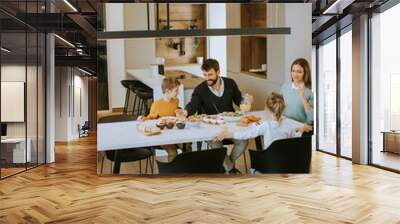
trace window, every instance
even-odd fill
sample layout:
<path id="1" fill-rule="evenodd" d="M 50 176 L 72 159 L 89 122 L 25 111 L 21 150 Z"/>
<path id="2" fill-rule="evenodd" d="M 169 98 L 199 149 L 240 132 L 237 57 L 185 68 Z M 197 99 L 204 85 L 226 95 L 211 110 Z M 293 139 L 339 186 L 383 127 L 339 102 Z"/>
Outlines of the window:
<path id="1" fill-rule="evenodd" d="M 336 40 L 334 36 L 330 41 L 319 46 L 318 51 L 319 74 L 318 81 L 318 124 L 318 143 L 317 148 L 323 151 L 332 153 L 336 153 L 337 144 L 336 137 L 337 130 L 336 123 L 336 81 Z"/>
<path id="2" fill-rule="evenodd" d="M 340 154 L 345 157 L 352 158 L 352 34 L 351 30 L 341 35 L 340 40 L 340 137 Z"/>
<path id="3" fill-rule="evenodd" d="M 372 47 L 371 52 L 372 65 L 371 80 L 370 117 L 371 123 L 370 128 L 372 147 L 372 154 L 371 156 L 373 164 L 397 170 L 400 170 L 400 134 L 389 133 L 393 130 L 400 130 L 400 74 L 399 59 L 400 46 L 399 42 L 400 38 L 400 30 L 396 28 L 400 19 L 400 3 L 380 14 L 375 15 L 371 20 Z M 390 132 L 384 135 L 384 132 Z"/>

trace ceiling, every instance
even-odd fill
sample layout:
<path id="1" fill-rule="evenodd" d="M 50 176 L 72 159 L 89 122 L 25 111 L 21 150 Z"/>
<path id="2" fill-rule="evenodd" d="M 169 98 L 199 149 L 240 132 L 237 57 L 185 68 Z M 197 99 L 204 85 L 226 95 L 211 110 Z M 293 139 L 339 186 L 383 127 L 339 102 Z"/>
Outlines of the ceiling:
<path id="1" fill-rule="evenodd" d="M 56 63 L 59 65 L 69 65 L 84 66 L 93 71 L 96 71 L 97 47 L 97 40 L 96 36 L 97 26 L 97 13 L 98 3 L 113 2 L 155 2 L 148 0 L 47 0 L 47 5 L 45 0 L 0 0 L 0 23 L 3 34 L 4 41 L 13 42 L 17 50 L 19 46 L 24 46 L 24 40 L 18 37 L 17 33 L 23 31 L 27 28 L 32 31 L 47 32 L 54 32 L 62 38 L 55 38 L 56 51 Z M 212 2 L 269 3 L 297 3 L 301 2 L 312 3 L 313 43 L 315 44 L 336 32 L 339 27 L 351 24 L 352 18 L 360 14 L 373 9 L 386 2 L 388 0 L 276 0 L 265 1 L 255 0 L 223 0 L 199 0 L 196 2 Z M 188 0 L 167 1 L 170 2 L 188 2 Z M 32 45 L 28 45 L 28 56 L 30 51 Z M 324 13 L 328 8 L 331 9 L 328 14 Z M 159 0 L 158 2 L 168 2 L 165 0 Z M 61 39 L 63 39 L 70 43 L 67 43 Z M 21 52 L 21 54 L 26 54 L 26 52 Z"/>

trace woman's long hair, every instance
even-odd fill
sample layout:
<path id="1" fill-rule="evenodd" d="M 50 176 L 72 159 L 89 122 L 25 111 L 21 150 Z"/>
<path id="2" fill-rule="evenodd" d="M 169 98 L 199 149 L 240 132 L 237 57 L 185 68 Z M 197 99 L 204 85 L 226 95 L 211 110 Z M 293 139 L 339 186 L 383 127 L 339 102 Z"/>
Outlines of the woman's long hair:
<path id="1" fill-rule="evenodd" d="M 303 58 L 298 58 L 292 63 L 291 68 L 291 72 L 294 65 L 298 65 L 302 67 L 304 72 L 303 80 L 305 87 L 311 89 L 311 71 L 310 66 L 307 60 Z M 292 80 L 293 82 L 293 77 Z"/>

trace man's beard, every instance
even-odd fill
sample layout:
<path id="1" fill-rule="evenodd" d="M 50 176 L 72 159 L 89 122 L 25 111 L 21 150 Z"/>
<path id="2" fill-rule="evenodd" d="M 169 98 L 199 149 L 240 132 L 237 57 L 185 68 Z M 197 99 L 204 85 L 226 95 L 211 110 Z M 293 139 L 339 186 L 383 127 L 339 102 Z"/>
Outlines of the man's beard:
<path id="1" fill-rule="evenodd" d="M 211 87 L 213 87 L 217 82 L 219 78 L 218 76 L 215 80 L 207 80 L 207 84 Z M 209 82 L 212 81 L 211 83 Z"/>

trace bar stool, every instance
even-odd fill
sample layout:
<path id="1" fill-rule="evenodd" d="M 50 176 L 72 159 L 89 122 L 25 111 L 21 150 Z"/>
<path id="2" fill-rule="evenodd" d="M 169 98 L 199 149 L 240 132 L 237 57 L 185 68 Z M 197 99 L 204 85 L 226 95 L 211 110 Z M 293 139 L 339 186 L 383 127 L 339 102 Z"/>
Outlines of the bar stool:
<path id="1" fill-rule="evenodd" d="M 141 82 L 142 81 L 136 80 L 121 80 L 121 84 L 126 88 L 126 92 L 125 101 L 124 105 L 123 114 L 127 114 L 128 112 L 129 104 L 131 97 L 131 93 L 133 93 L 137 90 L 135 89 L 141 88 L 145 90 L 149 91 L 152 89 Z M 135 94 L 134 98 L 134 102 L 133 109 L 135 108 L 136 104 L 137 97 Z"/>
<path id="2" fill-rule="evenodd" d="M 152 89 L 150 92 L 148 89 L 138 88 L 135 91 L 135 93 L 138 98 L 138 106 L 136 116 L 138 116 L 147 115 L 149 112 L 149 103 L 150 99 L 152 102 L 153 98 L 153 93 Z M 133 116 L 135 116 L 135 109 L 133 112 Z"/>

